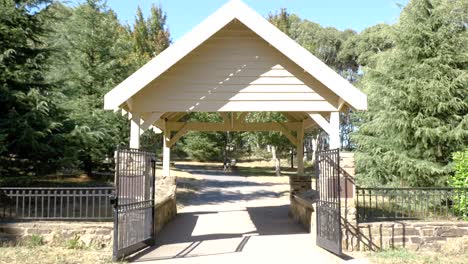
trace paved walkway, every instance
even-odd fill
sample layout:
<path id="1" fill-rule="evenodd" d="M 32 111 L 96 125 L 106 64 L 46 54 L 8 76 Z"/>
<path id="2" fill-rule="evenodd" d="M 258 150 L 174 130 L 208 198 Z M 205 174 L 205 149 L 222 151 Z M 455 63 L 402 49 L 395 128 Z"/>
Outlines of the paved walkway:
<path id="1" fill-rule="evenodd" d="M 287 263 L 294 260 L 300 263 L 342 263 L 341 259 L 315 246 L 310 236 L 303 228 L 288 217 L 289 197 L 283 193 L 289 189 L 289 184 L 261 183 L 251 178 L 236 176 L 226 176 L 222 172 L 214 170 L 206 171 L 199 171 L 191 167 L 185 167 L 191 172 L 198 175 L 204 179 L 204 185 L 199 196 L 190 201 L 190 205 L 180 210 L 179 214 L 158 236 L 156 246 L 145 251 L 135 257 L 133 262 L 154 263 L 260 263 Z"/>

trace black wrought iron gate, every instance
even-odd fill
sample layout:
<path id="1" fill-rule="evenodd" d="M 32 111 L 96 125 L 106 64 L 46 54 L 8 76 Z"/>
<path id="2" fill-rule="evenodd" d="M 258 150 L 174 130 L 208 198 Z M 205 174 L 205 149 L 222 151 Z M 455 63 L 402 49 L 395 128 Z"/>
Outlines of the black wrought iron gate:
<path id="1" fill-rule="evenodd" d="M 113 200 L 114 208 L 114 223 L 113 256 L 114 261 L 118 260 L 154 243 L 154 203 L 155 185 L 155 154 L 153 153 L 136 149 L 117 149 L 115 158 L 116 166 L 115 182 L 116 190 L 115 196 Z"/>
<path id="2" fill-rule="evenodd" d="M 319 151 L 318 150 L 316 158 L 316 172 L 318 176 L 317 183 L 317 190 L 319 194 L 319 199 L 317 205 L 317 237 L 316 239 L 317 245 L 336 254 L 342 254 L 342 236 L 341 232 L 340 189 L 340 177 L 339 154 L 338 148 L 333 150 Z"/>

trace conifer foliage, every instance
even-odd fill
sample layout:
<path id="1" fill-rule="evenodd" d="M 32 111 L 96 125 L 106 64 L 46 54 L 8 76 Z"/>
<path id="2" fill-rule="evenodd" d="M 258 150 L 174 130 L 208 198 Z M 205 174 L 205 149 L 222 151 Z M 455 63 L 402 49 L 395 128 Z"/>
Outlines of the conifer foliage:
<path id="1" fill-rule="evenodd" d="M 143 15 L 142 10 L 138 7 L 134 25 L 131 34 L 133 38 L 134 47 L 134 51 L 137 55 L 139 67 L 150 59 L 156 56 L 170 45 L 170 34 L 166 24 L 167 14 L 163 11 L 161 6 L 152 5 L 149 16 L 146 20 Z"/>
<path id="2" fill-rule="evenodd" d="M 466 1 L 458 0 L 412 0 L 404 9 L 398 22 L 393 29 L 394 48 L 377 55 L 375 68 L 365 70 L 362 82 L 363 89 L 368 95 L 369 111 L 365 113 L 354 139 L 357 144 L 357 164 L 358 178 L 361 182 L 369 185 L 386 184 L 402 186 L 429 186 L 445 183 L 451 172 L 450 160 L 452 153 L 466 147 L 468 140 L 468 44 L 467 26 L 468 10 Z"/>
<path id="3" fill-rule="evenodd" d="M 58 105 L 56 100 L 61 95 L 54 90 L 54 85 L 46 80 L 47 60 L 50 54 L 50 49 L 41 41 L 47 32 L 45 25 L 46 13 L 51 1 L 20 1 L 6 0 L 0 2 L 0 159 L 0 175 L 13 171 L 44 173 L 64 163 L 66 159 L 65 151 L 61 146 L 67 143 L 67 134 L 70 130 L 66 122 L 65 112 Z"/>

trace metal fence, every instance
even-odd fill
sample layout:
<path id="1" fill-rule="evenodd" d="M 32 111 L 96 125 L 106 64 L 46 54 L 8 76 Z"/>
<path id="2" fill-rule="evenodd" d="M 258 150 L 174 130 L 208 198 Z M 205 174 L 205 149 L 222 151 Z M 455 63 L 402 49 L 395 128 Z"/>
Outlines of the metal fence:
<path id="1" fill-rule="evenodd" d="M 110 197 L 114 191 L 113 187 L 70 188 L 20 188 L 11 187 L 7 188 L 0 188 L 0 220 L 65 220 L 94 220 L 109 221 L 113 219 L 113 211 L 110 202 Z"/>
<path id="2" fill-rule="evenodd" d="M 445 188 L 441 187 L 415 188 L 364 188 L 356 187 L 357 201 L 357 220 L 360 222 L 379 221 L 402 220 L 452 220 L 465 217 L 468 209 L 465 204 L 468 200 L 468 188 Z"/>

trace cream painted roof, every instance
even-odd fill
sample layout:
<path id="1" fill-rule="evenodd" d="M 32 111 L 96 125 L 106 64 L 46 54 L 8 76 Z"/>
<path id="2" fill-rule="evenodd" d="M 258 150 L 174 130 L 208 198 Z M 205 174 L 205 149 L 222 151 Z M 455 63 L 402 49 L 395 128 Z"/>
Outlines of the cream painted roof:
<path id="1" fill-rule="evenodd" d="M 104 109 L 115 110 L 124 107 L 125 103 L 130 102 L 133 96 L 149 85 L 162 74 L 233 20 L 237 19 L 263 39 L 320 82 L 352 108 L 359 110 L 367 110 L 367 96 L 333 70 L 270 23 L 264 18 L 239 0 L 232 0 L 217 11 L 181 39 L 154 58 L 104 96 Z M 296 112 L 287 114 L 288 118 L 300 120 L 306 119 L 309 114 Z M 164 118 L 175 113 L 167 113 L 161 117 Z"/>

